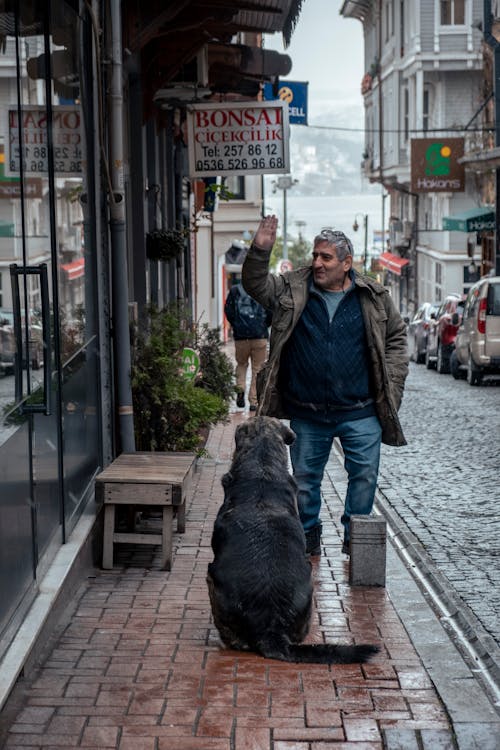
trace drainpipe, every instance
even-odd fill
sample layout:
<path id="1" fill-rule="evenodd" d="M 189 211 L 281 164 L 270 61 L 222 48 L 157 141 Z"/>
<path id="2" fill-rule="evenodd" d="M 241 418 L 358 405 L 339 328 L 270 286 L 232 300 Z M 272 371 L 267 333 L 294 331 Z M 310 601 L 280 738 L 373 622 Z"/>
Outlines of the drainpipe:
<path id="1" fill-rule="evenodd" d="M 128 303 L 128 265 L 126 241 L 125 198 L 124 192 L 123 103 L 122 45 L 120 0 L 110 0 L 111 42 L 111 75 L 109 101 L 110 123 L 110 162 L 109 167 L 111 186 L 109 198 L 110 231 L 112 266 L 111 274 L 112 292 L 112 326 L 114 361 L 119 430 L 119 441 L 122 452 L 135 452 L 131 379 L 131 357 Z"/>
<path id="2" fill-rule="evenodd" d="M 492 35 L 492 23 L 491 0 L 484 0 L 483 7 L 483 17 L 484 39 L 487 44 L 492 48 L 494 57 L 494 91 L 495 113 L 495 146 L 500 146 L 500 42 Z M 500 170 L 497 166 L 495 171 L 496 177 L 495 218 L 495 275 L 500 275 Z"/>
<path id="3" fill-rule="evenodd" d="M 382 84 L 382 67 L 381 63 L 382 57 L 382 50 L 383 38 L 382 27 L 383 13 L 382 0 L 379 0 L 378 7 L 379 22 L 378 25 L 378 80 L 379 84 L 378 89 L 379 111 L 379 166 L 380 182 L 382 183 L 383 179 L 384 161 L 384 156 L 383 149 L 384 145 L 383 122 L 383 107 Z"/>

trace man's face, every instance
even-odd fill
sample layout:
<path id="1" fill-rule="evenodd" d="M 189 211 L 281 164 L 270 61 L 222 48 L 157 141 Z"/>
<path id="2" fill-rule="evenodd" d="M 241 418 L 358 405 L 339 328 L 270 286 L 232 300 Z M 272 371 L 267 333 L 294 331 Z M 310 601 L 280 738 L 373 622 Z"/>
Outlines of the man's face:
<path id="1" fill-rule="evenodd" d="M 341 291 L 347 280 L 347 276 L 352 265 L 352 256 L 348 255 L 344 261 L 338 261 L 335 246 L 324 241 L 316 244 L 313 251 L 313 259 L 312 266 L 314 283 L 319 287 L 327 291 Z"/>

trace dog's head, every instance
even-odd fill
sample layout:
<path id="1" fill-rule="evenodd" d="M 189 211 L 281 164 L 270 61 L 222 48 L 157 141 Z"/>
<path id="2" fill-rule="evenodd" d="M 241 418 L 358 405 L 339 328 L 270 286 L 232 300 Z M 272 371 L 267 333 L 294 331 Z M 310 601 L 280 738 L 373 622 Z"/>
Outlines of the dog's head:
<path id="1" fill-rule="evenodd" d="M 249 419 L 240 424 L 235 431 L 235 447 L 231 466 L 229 472 L 222 477 L 222 484 L 226 490 L 239 481 L 260 478 L 269 481 L 286 480 L 292 482 L 292 478 L 287 469 L 288 463 L 288 456 L 287 445 L 292 444 L 296 437 L 295 433 L 278 419 L 265 416 L 259 416 Z"/>
<path id="2" fill-rule="evenodd" d="M 237 427 L 235 433 L 235 439 L 236 451 L 244 450 L 250 444 L 254 445 L 256 441 L 270 441 L 281 444 L 289 445 L 294 442 L 296 436 L 294 432 L 278 419 L 272 417 L 262 416 L 258 416 L 247 420 Z"/>

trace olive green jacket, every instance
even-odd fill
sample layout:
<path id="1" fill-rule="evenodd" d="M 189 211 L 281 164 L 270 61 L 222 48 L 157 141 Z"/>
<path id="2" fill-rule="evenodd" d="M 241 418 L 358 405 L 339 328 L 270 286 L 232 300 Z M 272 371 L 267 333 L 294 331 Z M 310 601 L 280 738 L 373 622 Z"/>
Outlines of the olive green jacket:
<path id="1" fill-rule="evenodd" d="M 397 414 L 403 395 L 404 385 L 408 372 L 408 361 L 406 327 L 387 290 L 373 279 L 355 273 L 354 282 L 358 291 L 366 332 L 374 393 L 376 412 L 382 427 L 382 441 L 389 445 L 405 445 L 406 441 Z M 287 419 L 278 389 L 278 376 L 282 351 L 300 317 L 308 299 L 311 270 L 310 266 L 277 275 L 269 273 L 269 252 L 251 247 L 244 262 L 242 272 L 242 283 L 247 292 L 263 306 L 273 311 L 269 357 L 257 377 L 258 413 Z"/>

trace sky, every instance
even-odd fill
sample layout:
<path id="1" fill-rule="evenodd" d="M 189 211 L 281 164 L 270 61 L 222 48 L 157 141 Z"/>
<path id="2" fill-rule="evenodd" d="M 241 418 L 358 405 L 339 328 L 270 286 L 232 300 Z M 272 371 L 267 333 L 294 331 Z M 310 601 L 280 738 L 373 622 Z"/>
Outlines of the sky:
<path id="1" fill-rule="evenodd" d="M 361 82 L 365 72 L 363 27 L 360 21 L 340 16 L 341 0 L 304 0 L 300 14 L 288 48 L 284 48 L 281 34 L 265 35 L 264 46 L 289 55 L 292 60 L 292 71 L 284 79 L 308 83 L 308 127 L 318 125 L 339 129 L 339 138 L 355 140 L 359 145 L 360 163 L 364 140 L 364 105 L 361 93 Z M 288 198 L 288 228 L 293 233 L 297 218 L 306 223 L 306 236 L 323 226 L 333 226 L 347 233 L 354 243 L 355 249 L 361 253 L 364 237 L 363 232 L 352 233 L 353 217 L 369 215 L 369 243 L 371 247 L 371 232 L 382 225 L 380 194 L 367 194 L 368 182 L 362 184 L 360 168 L 360 191 L 357 195 L 309 198 L 295 197 L 292 190 Z M 271 184 L 275 176 L 266 175 L 266 206 L 269 211 L 277 214 L 282 225 L 282 195 L 272 193 Z M 304 130 L 301 125 L 292 125 L 291 130 L 292 141 L 296 130 Z M 292 153 L 291 174 L 296 172 Z M 351 135 L 345 128 L 353 131 Z"/>
<path id="2" fill-rule="evenodd" d="M 363 128 L 363 102 L 360 89 L 364 70 L 363 27 L 359 20 L 342 17 L 339 12 L 343 2 L 339 0 L 304 0 L 297 24 L 288 48 L 284 48 L 281 34 L 265 35 L 265 47 L 290 55 L 292 59 L 292 69 L 287 78 L 293 81 L 309 82 L 308 124 L 326 124 L 325 117 L 335 115 L 335 122 L 338 126 Z"/>

